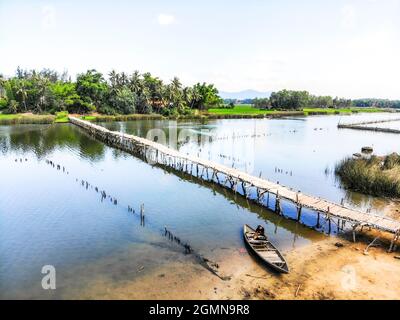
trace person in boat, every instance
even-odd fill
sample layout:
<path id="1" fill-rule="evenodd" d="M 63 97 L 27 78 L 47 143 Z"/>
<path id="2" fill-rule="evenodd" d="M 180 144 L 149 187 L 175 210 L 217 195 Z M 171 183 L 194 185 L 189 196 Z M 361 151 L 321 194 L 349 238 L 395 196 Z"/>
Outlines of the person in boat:
<path id="1" fill-rule="evenodd" d="M 265 235 L 265 231 L 263 226 L 259 225 L 258 225 L 254 234 L 253 239 L 254 240 L 267 240 L 267 237 Z"/>

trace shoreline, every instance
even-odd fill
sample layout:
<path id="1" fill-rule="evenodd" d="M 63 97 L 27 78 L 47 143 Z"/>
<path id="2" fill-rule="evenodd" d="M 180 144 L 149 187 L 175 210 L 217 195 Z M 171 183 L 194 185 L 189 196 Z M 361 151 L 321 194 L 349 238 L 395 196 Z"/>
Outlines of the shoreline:
<path id="1" fill-rule="evenodd" d="M 300 111 L 279 111 L 281 110 L 266 111 L 262 113 L 247 114 L 247 113 L 240 114 L 216 113 L 202 112 L 198 114 L 171 116 L 164 116 L 160 114 L 140 114 L 118 115 L 101 115 L 97 114 L 93 115 L 73 114 L 69 114 L 72 116 L 76 116 L 88 121 L 99 122 L 126 121 L 147 120 L 200 120 L 202 121 L 218 119 L 270 119 L 286 117 L 303 117 L 323 115 L 349 115 L 363 113 L 392 113 L 385 109 L 379 110 L 361 110 L 357 109 L 351 110 L 344 110 L 338 109 L 334 110 L 330 109 L 324 110 L 316 109 L 315 111 L 308 109 Z M 63 123 L 69 122 L 62 118 L 58 119 L 57 115 L 44 114 L 20 113 L 18 114 L 0 114 L 0 125 L 31 124 L 40 124 Z"/>
<path id="2" fill-rule="evenodd" d="M 371 247 L 364 253 L 368 243 L 362 242 L 353 243 L 341 237 L 326 237 L 322 240 L 316 241 L 295 250 L 288 251 L 285 255 L 291 268 L 291 272 L 286 275 L 278 275 L 265 268 L 249 255 L 247 250 L 240 248 L 227 254 L 218 262 L 220 266 L 219 271 L 232 277 L 230 281 L 224 281 L 213 275 L 202 267 L 190 261 L 190 257 L 186 257 L 181 261 L 157 268 L 148 274 L 134 279 L 118 286 L 102 281 L 94 283 L 86 288 L 80 298 L 87 299 L 158 299 L 162 300 L 193 299 L 229 300 L 233 299 L 244 300 L 250 299 L 263 300 L 279 300 L 286 299 L 307 300 L 316 299 L 320 300 L 335 299 L 400 299 L 400 279 L 392 276 L 400 271 L 400 260 L 393 258 L 400 253 L 388 254 L 383 247 Z"/>

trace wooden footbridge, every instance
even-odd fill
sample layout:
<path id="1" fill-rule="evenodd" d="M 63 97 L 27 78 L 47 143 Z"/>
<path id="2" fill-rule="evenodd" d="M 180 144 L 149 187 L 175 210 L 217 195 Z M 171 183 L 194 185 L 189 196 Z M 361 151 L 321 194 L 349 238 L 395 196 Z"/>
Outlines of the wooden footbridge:
<path id="1" fill-rule="evenodd" d="M 394 119 L 389 119 L 373 121 L 369 121 L 357 123 L 345 124 L 338 124 L 338 128 L 341 129 L 352 129 L 356 130 L 373 131 L 378 132 L 391 133 L 400 134 L 400 130 L 399 129 L 395 129 L 379 127 L 367 126 L 367 125 L 383 123 L 398 121 L 400 121 L 400 118 L 392 118 Z"/>
<path id="2" fill-rule="evenodd" d="M 366 227 L 390 233 L 394 236 L 389 250 L 391 251 L 400 237 L 400 222 L 386 217 L 358 211 L 314 196 L 307 195 L 284 186 L 240 171 L 211 161 L 184 154 L 154 141 L 120 132 L 111 131 L 103 127 L 81 119 L 70 117 L 70 122 L 82 128 L 91 135 L 107 144 L 142 157 L 149 163 L 163 165 L 218 184 L 257 202 L 261 205 L 269 208 L 270 196 L 274 197 L 275 211 L 279 214 L 283 215 L 281 202 L 285 200 L 295 205 L 297 214 L 296 220 L 300 221 L 303 207 L 310 209 L 318 215 L 318 224 L 321 214 L 328 224 L 330 233 L 331 222 L 337 223 L 338 229 L 348 223 L 352 226 L 355 241 L 355 229 Z"/>

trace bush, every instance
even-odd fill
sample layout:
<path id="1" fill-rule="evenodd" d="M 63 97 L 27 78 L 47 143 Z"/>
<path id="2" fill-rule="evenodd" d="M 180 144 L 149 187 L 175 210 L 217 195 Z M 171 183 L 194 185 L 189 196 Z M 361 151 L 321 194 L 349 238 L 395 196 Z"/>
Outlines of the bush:
<path id="1" fill-rule="evenodd" d="M 55 122 L 58 123 L 65 123 L 69 122 L 68 113 L 67 111 L 61 111 L 63 112 L 58 112 L 54 113 L 56 114 Z"/>
<path id="2" fill-rule="evenodd" d="M 348 158 L 340 162 L 336 167 L 335 172 L 340 178 L 343 184 L 350 189 L 364 193 L 379 196 L 400 197 L 400 155 L 395 153 L 382 158 L 373 155 L 370 159 L 358 159 Z"/>
<path id="3" fill-rule="evenodd" d="M 8 110 L 7 108 L 6 113 L 13 114 L 14 114 L 18 113 L 18 109 L 19 105 L 17 101 L 13 100 L 11 100 L 8 105 Z"/>
<path id="4" fill-rule="evenodd" d="M 164 108 L 161 110 L 161 114 L 166 117 L 178 116 L 177 115 L 179 114 L 177 109 L 175 108 Z"/>
<path id="5" fill-rule="evenodd" d="M 3 110 L 7 109 L 8 105 L 8 101 L 6 99 L 0 98 L 0 110 Z"/>
<path id="6" fill-rule="evenodd" d="M 388 155 L 385 160 L 384 163 L 384 169 L 389 170 L 395 168 L 396 166 L 400 166 L 400 155 L 397 154 L 397 153 L 393 153 L 389 155 Z"/>

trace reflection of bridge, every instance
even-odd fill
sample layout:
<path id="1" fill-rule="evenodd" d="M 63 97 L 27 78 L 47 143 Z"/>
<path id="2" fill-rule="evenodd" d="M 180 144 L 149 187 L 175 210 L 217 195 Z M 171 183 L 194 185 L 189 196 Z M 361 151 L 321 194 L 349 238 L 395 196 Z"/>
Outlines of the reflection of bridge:
<path id="1" fill-rule="evenodd" d="M 163 165 L 221 185 L 250 198 L 262 205 L 268 207 L 271 195 L 275 200 L 275 210 L 278 214 L 282 213 L 281 201 L 285 200 L 295 204 L 297 211 L 297 220 L 301 219 L 302 208 L 308 208 L 316 212 L 319 220 L 320 214 L 324 215 L 330 229 L 331 222 L 336 219 L 339 228 L 347 222 L 351 224 L 354 233 L 357 227 L 368 227 L 393 234 L 395 234 L 389 250 L 391 250 L 400 236 L 400 221 L 351 209 L 317 197 L 307 195 L 289 188 L 240 171 L 217 163 L 196 157 L 182 154 L 178 151 L 147 139 L 109 130 L 101 126 L 73 117 L 69 117 L 72 123 L 84 129 L 90 134 L 106 143 L 123 150 L 145 157 L 148 162 Z"/>

